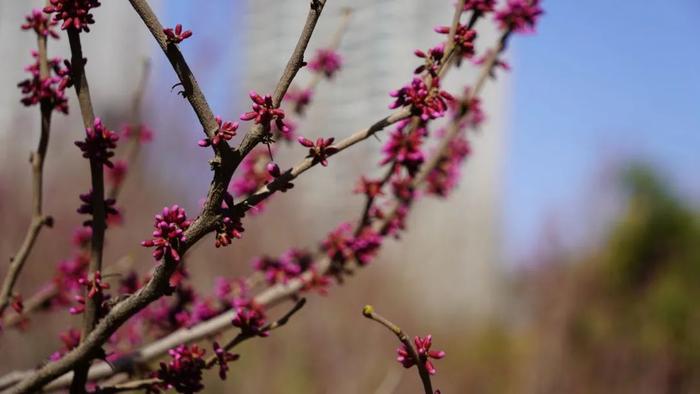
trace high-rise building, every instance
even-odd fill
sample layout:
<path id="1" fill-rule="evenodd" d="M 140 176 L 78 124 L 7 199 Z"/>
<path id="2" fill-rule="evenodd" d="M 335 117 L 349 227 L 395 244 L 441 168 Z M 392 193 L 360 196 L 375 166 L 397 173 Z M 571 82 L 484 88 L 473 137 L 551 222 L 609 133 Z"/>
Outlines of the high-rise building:
<path id="1" fill-rule="evenodd" d="M 504 148 L 503 121 L 506 86 L 501 79 L 498 84 L 488 84 L 483 97 L 488 119 L 484 127 L 472 135 L 474 152 L 467 164 L 460 187 L 446 202 L 421 201 L 410 221 L 410 229 L 400 244 L 393 243 L 381 256 L 385 262 L 405 265 L 395 279 L 401 286 L 420 281 L 426 283 L 427 299 L 430 304 L 437 300 L 448 308 L 468 312 L 485 312 L 494 309 L 499 288 L 499 216 L 501 168 Z M 339 22 L 342 7 L 352 7 L 353 13 L 349 28 L 344 36 L 340 50 L 345 62 L 343 69 L 334 80 L 321 85 L 300 132 L 311 137 L 323 135 L 341 138 L 368 125 L 386 115 L 391 101 L 387 93 L 409 82 L 413 70 L 419 63 L 412 53 L 417 48 L 428 49 L 444 37 L 433 33 L 434 26 L 450 24 L 453 11 L 450 1 L 400 0 L 329 0 L 310 45 L 310 52 L 327 44 Z M 247 88 L 268 91 L 274 87 L 301 30 L 307 9 L 295 1 L 256 0 L 247 2 L 245 14 L 246 34 L 244 84 Z M 330 223 L 343 214 L 349 219 L 358 207 L 338 207 L 337 200 L 347 199 L 352 184 L 359 174 L 377 167 L 380 143 L 369 141 L 343 153 L 343 159 L 333 160 L 329 169 L 314 172 L 314 181 L 303 184 L 316 192 L 306 193 L 305 202 L 312 202 L 315 210 L 324 209 L 331 213 Z M 454 70 L 444 83 L 452 92 L 459 93 L 460 87 L 474 81 L 477 68 L 467 65 Z M 484 52 L 486 43 L 495 42 L 496 34 L 489 21 L 478 26 L 480 36 L 478 50 Z M 297 79 L 303 81 L 309 74 L 302 72 Z"/>

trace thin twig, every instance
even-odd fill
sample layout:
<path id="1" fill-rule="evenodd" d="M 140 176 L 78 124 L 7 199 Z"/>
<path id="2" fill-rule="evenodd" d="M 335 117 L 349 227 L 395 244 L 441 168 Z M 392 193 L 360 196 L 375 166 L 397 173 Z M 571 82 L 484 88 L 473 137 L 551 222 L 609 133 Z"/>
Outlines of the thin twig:
<path id="1" fill-rule="evenodd" d="M 43 169 L 49 141 L 52 109 L 50 103 L 42 99 L 40 106 L 41 130 L 37 150 L 30 155 L 30 162 L 32 170 L 32 217 L 24 239 L 15 256 L 11 258 L 9 267 L 0 290 L 0 316 L 2 316 L 10 301 L 13 296 L 13 289 L 28 257 L 43 226 L 45 225 L 52 226 L 53 218 L 44 215 L 42 207 L 43 199 Z M 49 72 L 47 54 L 47 37 L 39 34 L 38 39 L 38 57 L 40 72 L 40 77 L 42 81 L 49 77 Z"/>
<path id="2" fill-rule="evenodd" d="M 433 394 L 431 379 L 430 374 L 421 360 L 409 338 L 398 326 L 384 317 L 376 313 L 371 305 L 366 305 L 362 311 L 363 316 L 379 323 L 396 335 L 399 340 L 403 345 L 417 366 L 422 383 L 426 394 Z"/>

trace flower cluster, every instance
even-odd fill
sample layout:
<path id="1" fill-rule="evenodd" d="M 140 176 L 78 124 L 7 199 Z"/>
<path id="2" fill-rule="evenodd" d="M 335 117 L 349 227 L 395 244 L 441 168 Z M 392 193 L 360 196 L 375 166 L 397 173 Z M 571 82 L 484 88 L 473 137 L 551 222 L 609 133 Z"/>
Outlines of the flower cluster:
<path id="1" fill-rule="evenodd" d="M 25 17 L 26 22 L 20 26 L 22 30 L 34 30 L 37 35 L 45 37 L 49 36 L 55 39 L 59 39 L 59 34 L 52 28 L 57 25 L 57 21 L 47 18 L 44 14 L 41 9 L 34 9 L 31 13 Z"/>
<path id="2" fill-rule="evenodd" d="M 407 122 L 401 122 L 398 126 L 390 135 L 389 140 L 382 149 L 384 156 L 380 164 L 383 165 L 390 163 L 395 163 L 405 168 L 412 175 L 416 174 L 424 160 L 424 155 L 421 149 L 423 142 L 423 138 L 421 129 L 407 130 Z"/>
<path id="3" fill-rule="evenodd" d="M 56 361 L 60 359 L 67 353 L 79 345 L 81 337 L 81 334 L 79 330 L 72 328 L 67 331 L 60 333 L 59 338 L 63 344 L 63 348 L 53 353 L 49 358 L 52 361 Z"/>
<path id="4" fill-rule="evenodd" d="M 201 391 L 204 387 L 202 383 L 202 372 L 206 365 L 204 358 L 205 350 L 200 348 L 196 345 L 188 346 L 184 344 L 168 351 L 171 359 L 168 364 L 161 362 L 160 368 L 154 375 L 163 382 L 157 385 L 169 390 L 171 388 L 180 393 L 193 393 Z"/>
<path id="5" fill-rule="evenodd" d="M 153 257 L 158 261 L 162 259 L 164 255 L 168 255 L 175 261 L 179 261 L 180 257 L 178 250 L 182 242 L 187 241 L 184 232 L 189 226 L 191 222 L 187 220 L 185 210 L 177 205 L 170 207 L 164 207 L 161 214 L 156 215 L 154 226 L 156 229 L 152 234 L 154 239 L 142 241 L 141 245 L 145 247 L 156 247 L 153 253 Z"/>
<path id="6" fill-rule="evenodd" d="M 241 115 L 240 119 L 244 121 L 254 120 L 255 124 L 260 124 L 268 134 L 270 131 L 273 120 L 278 130 L 283 133 L 288 133 L 290 130 L 284 121 L 285 114 L 283 110 L 274 106 L 271 95 L 260 96 L 256 91 L 252 91 L 248 94 L 253 102 L 252 110 Z"/>
<path id="7" fill-rule="evenodd" d="M 541 0 L 509 0 L 504 8 L 496 12 L 495 17 L 502 29 L 508 29 L 514 32 L 519 33 L 530 32 L 534 30 L 537 20 L 543 13 L 543 11 L 539 4 Z"/>
<path id="8" fill-rule="evenodd" d="M 293 104 L 294 112 L 298 114 L 303 114 L 307 106 L 311 103 L 313 96 L 313 91 L 309 89 L 300 89 L 290 89 L 285 95 L 285 99 L 290 101 Z"/>
<path id="9" fill-rule="evenodd" d="M 337 52 L 332 49 L 319 49 L 312 60 L 310 61 L 308 65 L 310 69 L 316 72 L 322 72 L 327 78 L 331 79 L 337 71 L 339 71 L 342 66 L 342 58 Z"/>
<path id="10" fill-rule="evenodd" d="M 443 116 L 447 108 L 447 102 L 453 100 L 453 97 L 447 92 L 440 90 L 440 82 L 439 78 L 431 78 L 431 86 L 428 86 L 422 78 L 415 77 L 410 84 L 389 94 L 397 100 L 388 107 L 391 109 L 407 106 L 411 108 L 414 115 L 419 116 L 424 121 L 438 118 Z"/>
<path id="11" fill-rule="evenodd" d="M 312 258 L 309 253 L 295 249 L 291 249 L 284 254 L 279 258 L 274 258 L 265 256 L 256 258 L 252 262 L 253 269 L 264 274 L 265 280 L 271 285 L 278 283 L 286 283 L 291 279 L 297 277 L 311 266 Z"/>
<path id="12" fill-rule="evenodd" d="M 188 38 L 192 36 L 192 31 L 190 30 L 183 31 L 183 28 L 181 24 L 177 24 L 175 28 L 167 28 L 163 29 L 163 33 L 166 35 L 166 39 L 168 43 L 177 44 Z"/>
<path id="13" fill-rule="evenodd" d="M 297 141 L 303 146 L 309 148 L 309 153 L 307 157 L 311 157 L 315 163 L 319 163 L 324 166 L 328 166 L 328 157 L 338 152 L 338 148 L 332 146 L 335 138 L 318 138 L 315 143 L 307 138 L 300 136 Z"/>
<path id="14" fill-rule="evenodd" d="M 53 20 L 56 22 L 63 20 L 61 27 L 62 31 L 69 28 L 74 28 L 79 31 L 90 32 L 89 24 L 94 24 L 93 15 L 90 13 L 91 9 L 101 6 L 99 0 L 50 0 L 48 5 L 42 10 L 46 13 L 54 13 Z"/>
<path id="15" fill-rule="evenodd" d="M 240 167 L 241 176 L 235 179 L 231 184 L 231 188 L 236 196 L 247 196 L 252 194 L 264 185 L 270 182 L 273 177 L 268 170 L 266 166 L 270 163 L 269 155 L 267 149 L 262 146 L 251 151 L 243 160 Z"/>
<path id="16" fill-rule="evenodd" d="M 226 192 L 224 196 L 224 199 L 221 210 L 223 215 L 223 219 L 220 222 L 216 230 L 215 244 L 216 248 L 230 245 L 232 239 L 240 239 L 244 230 L 241 220 L 243 218 L 235 211 L 233 197 L 230 193 Z"/>
<path id="17" fill-rule="evenodd" d="M 123 160 L 117 160 L 114 164 L 109 170 L 106 174 L 109 182 L 113 188 L 117 188 L 122 184 L 126 177 L 128 170 L 128 163 Z"/>
<path id="18" fill-rule="evenodd" d="M 233 354 L 228 352 L 223 348 L 216 342 L 213 343 L 213 348 L 216 358 L 216 362 L 219 367 L 219 375 L 222 380 L 225 380 L 229 369 L 228 363 L 237 360 L 241 357 L 237 354 Z"/>
<path id="19" fill-rule="evenodd" d="M 431 76 L 436 77 L 440 68 L 441 63 L 444 57 L 444 45 L 441 44 L 428 50 L 427 53 L 419 49 L 414 51 L 414 54 L 418 57 L 424 59 L 424 64 L 418 67 L 414 70 L 414 74 L 419 74 L 426 70 Z"/>
<path id="20" fill-rule="evenodd" d="M 471 149 L 468 141 L 462 136 L 453 139 L 447 151 L 436 166 L 428 175 L 426 180 L 428 184 L 426 189 L 428 193 L 443 197 L 447 196 L 449 192 L 455 188 L 458 182 L 460 173 L 460 165 L 470 153 Z"/>
<path id="21" fill-rule="evenodd" d="M 430 334 L 425 337 L 419 337 L 417 336 L 414 338 L 415 350 L 421 363 L 423 364 L 430 375 L 433 375 L 437 372 L 430 359 L 442 359 L 445 355 L 445 351 L 440 351 L 430 350 L 432 343 L 432 337 Z M 401 363 L 406 369 L 416 365 L 416 361 L 411 357 L 406 345 L 402 344 L 397 350 L 397 361 Z"/>
<path id="22" fill-rule="evenodd" d="M 330 233 L 328 235 L 321 245 L 322 250 L 335 262 L 343 264 L 353 258 L 361 266 L 367 265 L 375 256 L 381 244 L 382 237 L 369 227 L 364 227 L 356 237 L 352 233 L 352 226 L 348 223 L 343 223 Z"/>
<path id="23" fill-rule="evenodd" d="M 455 45 L 460 51 L 464 58 L 471 58 L 475 52 L 475 47 L 474 42 L 477 37 L 476 31 L 465 26 L 466 25 L 459 24 L 456 30 L 454 38 Z M 442 34 L 449 34 L 450 30 L 450 26 L 442 26 L 435 28 L 435 32 Z"/>
<path id="24" fill-rule="evenodd" d="M 17 84 L 24 96 L 20 101 L 26 106 L 31 106 L 41 103 L 45 103 L 51 109 L 55 109 L 65 114 L 68 114 L 68 101 L 65 95 L 65 89 L 69 84 L 70 79 L 68 70 L 61 66 L 61 60 L 57 58 L 48 60 L 49 72 L 49 76 L 45 78 L 41 78 L 38 52 L 32 52 L 35 62 L 25 68 L 25 71 L 31 74 L 31 77 Z"/>
<path id="25" fill-rule="evenodd" d="M 223 141 L 229 141 L 236 135 L 236 131 L 240 125 L 236 122 L 223 122 L 221 117 L 217 116 L 216 121 L 219 127 L 212 138 L 206 138 L 199 141 L 198 144 L 201 147 L 207 147 L 211 145 L 217 145 Z"/>
<path id="26" fill-rule="evenodd" d="M 100 118 L 95 118 L 93 127 L 86 128 L 86 138 L 82 141 L 76 141 L 75 145 L 79 147 L 83 152 L 83 157 L 96 161 L 111 168 L 114 164 L 110 160 L 114 155 L 113 149 L 116 149 L 116 142 L 120 139 L 117 133 L 106 128 Z"/>
<path id="27" fill-rule="evenodd" d="M 232 320 L 232 325 L 239 328 L 244 332 L 254 334 L 265 338 L 269 333 L 266 331 L 261 331 L 266 323 L 266 316 L 263 308 L 252 301 L 243 299 L 238 299 L 235 303 L 236 314 Z"/>
<path id="28" fill-rule="evenodd" d="M 492 12 L 495 6 L 496 0 L 466 0 L 464 6 L 464 11 L 468 11 L 470 10 L 477 11 L 483 14 L 484 13 Z"/>
<path id="29" fill-rule="evenodd" d="M 362 176 L 357 186 L 354 190 L 355 193 L 361 193 L 367 196 L 367 198 L 373 199 L 379 196 L 384 194 L 382 191 L 383 182 L 380 180 L 372 180 L 365 178 L 367 177 Z"/>
<path id="30" fill-rule="evenodd" d="M 83 202 L 82 203 L 77 210 L 77 213 L 81 214 L 90 215 L 94 215 L 93 196 L 93 192 L 91 189 L 88 193 L 84 193 L 79 195 L 79 199 Z M 111 198 L 109 198 L 104 200 L 105 219 L 109 220 L 109 219 L 120 216 L 120 212 L 115 208 L 116 200 Z M 92 218 L 84 222 L 83 221 L 83 226 L 91 226 L 92 222 Z"/>
<path id="31" fill-rule="evenodd" d="M 122 128 L 121 133 L 125 140 L 126 139 L 136 138 L 140 143 L 144 143 L 151 142 L 153 138 L 153 132 L 147 125 L 143 124 L 137 125 L 126 125 Z"/>

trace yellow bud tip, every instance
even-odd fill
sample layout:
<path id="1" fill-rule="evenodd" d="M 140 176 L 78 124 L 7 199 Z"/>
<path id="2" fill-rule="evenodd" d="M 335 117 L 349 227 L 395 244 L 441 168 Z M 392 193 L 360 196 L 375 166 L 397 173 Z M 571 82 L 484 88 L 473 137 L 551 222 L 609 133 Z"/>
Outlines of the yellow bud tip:
<path id="1" fill-rule="evenodd" d="M 364 316 L 369 317 L 374 313 L 374 308 L 370 305 L 365 305 L 363 308 L 362 312 Z"/>

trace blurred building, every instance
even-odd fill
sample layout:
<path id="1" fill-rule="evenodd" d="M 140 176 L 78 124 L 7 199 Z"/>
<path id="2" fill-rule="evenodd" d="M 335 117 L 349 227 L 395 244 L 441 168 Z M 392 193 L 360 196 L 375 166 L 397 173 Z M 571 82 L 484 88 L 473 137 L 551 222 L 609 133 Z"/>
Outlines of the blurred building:
<path id="1" fill-rule="evenodd" d="M 382 255 L 394 280 L 409 291 L 427 292 L 424 298 L 431 306 L 439 302 L 458 312 L 485 312 L 493 310 L 499 290 L 500 228 L 499 216 L 501 167 L 504 147 L 503 120 L 506 85 L 502 80 L 487 87 L 484 98 L 489 119 L 484 128 L 473 137 L 474 154 L 467 166 L 460 189 L 447 201 L 422 201 L 414 212 L 408 233 L 400 243 L 391 243 Z M 438 2 L 419 0 L 330 0 L 310 44 L 309 54 L 328 43 L 337 27 L 342 7 L 351 7 L 354 12 L 340 49 L 345 62 L 343 69 L 333 82 L 321 84 L 300 133 L 312 137 L 323 135 L 341 138 L 385 116 L 390 99 L 387 92 L 406 84 L 418 62 L 413 55 L 414 49 L 434 46 L 442 37 L 432 32 L 433 26 L 450 24 L 453 9 L 449 1 Z M 248 1 L 245 13 L 246 32 L 244 52 L 248 61 L 243 84 L 249 89 L 271 91 L 277 81 L 301 30 L 307 10 L 300 2 L 265 0 Z M 322 219 L 311 220 L 326 230 L 337 221 L 356 217 L 359 206 L 340 205 L 338 201 L 346 201 L 358 175 L 375 169 L 379 156 L 380 143 L 368 141 L 343 154 L 342 159 L 333 160 L 328 169 L 314 170 L 313 181 L 305 180 L 303 186 L 314 191 L 305 195 L 304 202 L 327 213 Z M 445 83 L 454 92 L 475 79 L 475 68 L 465 67 L 453 71 Z M 496 36 L 492 27 L 483 22 L 480 31 L 482 45 L 493 42 Z M 302 83 L 309 74 L 302 71 L 296 80 Z"/>

